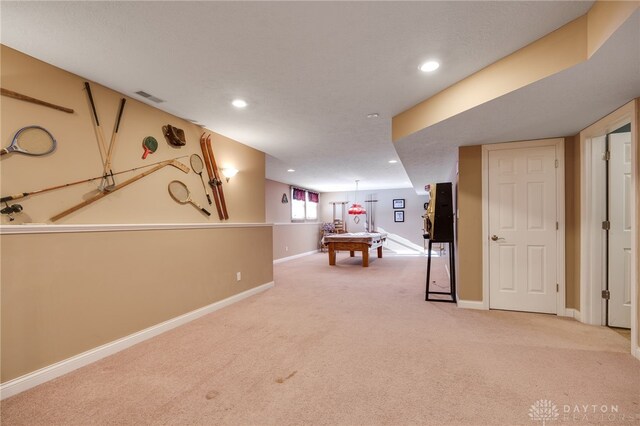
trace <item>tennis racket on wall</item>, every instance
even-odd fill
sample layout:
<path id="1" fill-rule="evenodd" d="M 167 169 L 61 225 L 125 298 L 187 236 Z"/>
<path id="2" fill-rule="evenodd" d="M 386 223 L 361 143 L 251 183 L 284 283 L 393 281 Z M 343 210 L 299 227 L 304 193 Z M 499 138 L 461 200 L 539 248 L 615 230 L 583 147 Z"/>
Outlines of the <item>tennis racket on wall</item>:
<path id="1" fill-rule="evenodd" d="M 0 149 L 0 155 L 3 155 L 15 152 L 31 156 L 41 156 L 46 155 L 54 151 L 57 146 L 57 142 L 51 133 L 42 127 L 33 125 L 25 127 L 19 130 L 16 133 L 9 147 Z"/>
<path id="2" fill-rule="evenodd" d="M 198 209 L 208 216 L 212 215 L 210 212 L 192 200 L 190 196 L 190 192 L 187 186 L 183 182 L 176 180 L 174 180 L 169 183 L 168 188 L 169 193 L 172 198 L 177 202 L 181 204 L 190 204 Z"/>
<path id="3" fill-rule="evenodd" d="M 209 205 L 212 205 L 212 201 L 203 177 L 203 173 L 204 165 L 202 158 L 196 154 L 192 154 L 190 158 L 190 164 L 193 171 L 200 176 L 201 181 L 208 201 Z"/>

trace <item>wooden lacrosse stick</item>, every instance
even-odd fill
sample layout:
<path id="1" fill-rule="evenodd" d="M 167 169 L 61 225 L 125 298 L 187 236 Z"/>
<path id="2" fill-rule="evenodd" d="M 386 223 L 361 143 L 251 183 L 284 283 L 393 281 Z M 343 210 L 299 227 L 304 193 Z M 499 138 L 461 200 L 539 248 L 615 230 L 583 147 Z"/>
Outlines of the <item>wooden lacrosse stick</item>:
<path id="1" fill-rule="evenodd" d="M 121 101 L 118 114 L 116 121 L 114 132 L 113 132 L 104 166 L 104 174 L 110 174 L 112 182 L 112 184 L 116 184 L 113 178 L 113 173 L 111 169 L 111 165 L 112 155 L 114 148 L 119 128 L 120 122 L 123 112 L 126 101 L 126 99 L 122 97 Z"/>
<path id="2" fill-rule="evenodd" d="M 85 82 L 85 86 L 90 102 L 95 121 L 94 122 L 98 140 L 101 155 L 103 159 L 103 179 L 99 187 L 99 191 L 111 191 L 115 186 L 115 182 L 114 175 L 111 169 L 111 159 L 121 119 L 126 101 L 126 99 L 122 97 L 117 117 L 114 131 L 112 135 L 108 150 L 107 150 L 102 129 L 100 125 L 97 113 L 90 86 L 88 82 Z M 108 183 L 109 179 L 112 182 Z"/>
<path id="3" fill-rule="evenodd" d="M 101 126 L 98 117 L 93 98 L 90 86 L 88 82 L 85 82 L 85 88 L 88 95 L 94 118 L 94 128 L 97 135 L 98 143 L 101 156 L 103 163 L 103 165 L 107 155 L 107 151 Z"/>
<path id="4" fill-rule="evenodd" d="M 219 220 L 224 220 L 224 216 L 222 210 L 217 190 L 217 185 L 211 162 L 208 153 L 205 135 L 203 132 L 200 139 L 200 143 L 207 171 L 209 178 L 209 185 L 211 186 L 217 211 L 219 216 Z"/>
<path id="5" fill-rule="evenodd" d="M 1 95 L 24 101 L 47 107 L 51 108 L 68 113 L 74 113 L 74 110 L 69 108 L 64 107 L 47 102 L 25 95 L 3 88 L 0 88 Z"/>
<path id="6" fill-rule="evenodd" d="M 109 192 L 101 192 L 90 198 L 52 217 L 50 220 L 54 222 L 86 206 L 135 182 L 150 174 L 155 172 L 169 165 L 177 168 L 185 173 L 188 173 L 190 169 L 185 165 L 175 160 L 168 160 L 160 163 L 151 169 L 137 175 L 117 185 Z"/>
<path id="7" fill-rule="evenodd" d="M 218 192 L 218 196 L 219 196 L 223 214 L 225 220 L 228 220 L 229 218 L 227 210 L 222 186 L 222 182 L 219 175 L 219 171 L 216 163 L 211 144 L 211 139 L 209 134 L 206 140 L 207 148 L 207 152 L 210 158 L 211 163 L 215 177 L 216 189 Z"/>

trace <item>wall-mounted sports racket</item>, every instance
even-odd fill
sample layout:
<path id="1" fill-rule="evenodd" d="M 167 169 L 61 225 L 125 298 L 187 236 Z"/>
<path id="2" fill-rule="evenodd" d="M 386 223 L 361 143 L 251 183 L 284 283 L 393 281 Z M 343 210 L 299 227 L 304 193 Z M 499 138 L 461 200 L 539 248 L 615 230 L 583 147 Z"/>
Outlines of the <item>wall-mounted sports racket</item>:
<path id="1" fill-rule="evenodd" d="M 39 126 L 28 126 L 19 130 L 15 134 L 11 144 L 6 148 L 0 149 L 0 155 L 4 155 L 12 152 L 16 152 L 27 155 L 34 156 L 42 156 L 53 152 L 57 146 L 57 142 L 50 132 Z"/>
<path id="2" fill-rule="evenodd" d="M 189 203 L 200 210 L 208 216 L 212 214 L 201 206 L 192 200 L 190 196 L 190 192 L 187 187 L 183 182 L 176 180 L 169 182 L 168 189 L 169 193 L 172 198 L 177 202 L 181 204 L 187 204 Z"/>
<path id="3" fill-rule="evenodd" d="M 196 154 L 191 154 L 190 161 L 191 167 L 194 172 L 199 175 L 206 195 L 209 205 L 212 205 L 212 201 L 203 177 L 203 173 L 204 165 L 202 158 Z"/>
<path id="4" fill-rule="evenodd" d="M 151 136 L 148 136 L 144 138 L 143 143 L 144 152 L 142 158 L 142 159 L 146 159 L 148 155 L 148 154 L 153 153 L 157 150 L 158 146 L 158 142 L 155 138 Z"/>

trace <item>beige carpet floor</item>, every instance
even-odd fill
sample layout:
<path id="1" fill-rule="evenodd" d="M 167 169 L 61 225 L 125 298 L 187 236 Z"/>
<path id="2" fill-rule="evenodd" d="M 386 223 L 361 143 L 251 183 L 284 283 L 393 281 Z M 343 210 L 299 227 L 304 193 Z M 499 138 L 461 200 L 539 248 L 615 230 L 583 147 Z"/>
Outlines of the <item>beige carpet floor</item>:
<path id="1" fill-rule="evenodd" d="M 360 259 L 340 252 L 337 265 L 329 268 L 327 254 L 316 254 L 275 266 L 276 288 L 209 315 L 43 385 L 1 402 L 1 425 L 177 424 L 182 425 L 408 425 L 412 424 L 543 425 L 529 418 L 535 401 L 546 400 L 555 406 L 546 424 L 640 424 L 640 362 L 629 355 L 629 341 L 614 331 L 550 315 L 497 311 L 463 310 L 451 304 L 424 302 L 425 258 L 416 257 L 372 257 L 369 269 L 359 266 Z M 442 259 L 433 278 L 442 283 L 445 279 Z"/>

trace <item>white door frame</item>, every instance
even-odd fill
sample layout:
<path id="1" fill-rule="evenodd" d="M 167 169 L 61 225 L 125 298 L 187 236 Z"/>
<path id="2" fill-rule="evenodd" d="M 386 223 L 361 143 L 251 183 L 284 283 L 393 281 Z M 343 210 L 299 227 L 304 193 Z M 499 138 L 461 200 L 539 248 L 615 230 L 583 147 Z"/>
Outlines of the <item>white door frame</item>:
<path id="1" fill-rule="evenodd" d="M 635 100 L 628 103 L 612 113 L 580 132 L 581 174 L 580 181 L 581 203 L 580 209 L 581 225 L 580 260 L 580 317 L 582 322 L 595 325 L 604 325 L 603 304 L 600 293 L 602 284 L 600 280 L 593 278 L 591 269 L 592 255 L 601 233 L 597 226 L 593 226 L 594 218 L 594 200 L 592 194 L 592 188 L 593 170 L 591 166 L 594 159 L 591 147 L 591 139 L 605 135 L 628 123 L 631 123 L 632 185 L 631 189 L 632 203 L 632 236 L 631 248 L 633 255 L 631 269 L 631 353 L 640 360 L 640 349 L 638 345 L 638 308 L 637 304 L 638 286 L 638 247 L 637 243 L 638 203 L 638 195 L 636 188 L 638 181 L 638 163 L 637 159 L 638 141 L 638 128 L 636 104 Z"/>
<path id="2" fill-rule="evenodd" d="M 483 242 L 482 247 L 483 277 L 482 276 L 483 294 L 482 309 L 489 309 L 489 215 L 489 200 L 488 196 L 489 182 L 488 157 L 490 151 L 509 149 L 528 148 L 547 146 L 554 146 L 556 150 L 556 157 L 558 161 L 556 188 L 558 230 L 556 234 L 557 254 L 557 282 L 559 286 L 556 302 L 556 311 L 558 316 L 572 316 L 565 310 L 565 195 L 564 162 L 564 138 L 559 138 L 538 140 L 482 145 L 482 237 Z"/>

